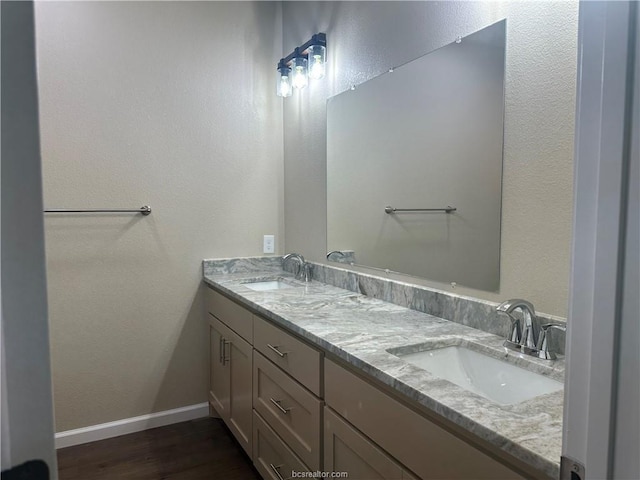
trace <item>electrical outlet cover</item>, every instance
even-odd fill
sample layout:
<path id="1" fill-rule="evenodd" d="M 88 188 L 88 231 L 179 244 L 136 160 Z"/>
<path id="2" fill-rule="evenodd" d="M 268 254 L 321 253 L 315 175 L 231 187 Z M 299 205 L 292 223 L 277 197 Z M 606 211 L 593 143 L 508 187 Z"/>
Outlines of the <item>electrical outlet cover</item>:
<path id="1" fill-rule="evenodd" d="M 275 251 L 275 236 L 273 235 L 264 235 L 263 240 L 263 253 L 274 253 Z"/>

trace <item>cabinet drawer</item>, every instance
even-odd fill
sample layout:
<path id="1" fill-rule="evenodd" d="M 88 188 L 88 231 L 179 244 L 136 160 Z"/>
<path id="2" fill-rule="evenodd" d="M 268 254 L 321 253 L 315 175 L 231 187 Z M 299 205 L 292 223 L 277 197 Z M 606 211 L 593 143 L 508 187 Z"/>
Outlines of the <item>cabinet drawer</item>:
<path id="1" fill-rule="evenodd" d="M 253 347 L 256 349 L 316 395 L 321 397 L 320 379 L 321 353 L 277 327 L 276 327 L 260 317 L 254 316 L 254 330 L 256 342 Z"/>
<path id="2" fill-rule="evenodd" d="M 333 362 L 325 359 L 325 398 L 326 404 L 408 468 L 420 476 L 423 480 L 436 479 L 485 479 L 489 480 L 508 479 L 523 479 L 517 473 L 416 412 L 410 409 L 367 382 Z"/>
<path id="3" fill-rule="evenodd" d="M 294 452 L 311 468 L 315 470 L 320 469 L 321 423 L 322 401 L 318 399 L 254 349 L 253 370 L 253 407 Z"/>
<path id="4" fill-rule="evenodd" d="M 331 410 L 325 406 L 324 411 L 324 471 L 348 472 L 348 478 L 352 480 L 403 480 L 403 472 L 401 467 L 383 451 L 368 439 L 343 420 Z"/>
<path id="5" fill-rule="evenodd" d="M 258 414 L 254 410 L 253 429 L 253 459 L 255 467 L 265 480 L 280 480 L 287 479 L 292 477 L 292 472 L 310 471 L 304 464 L 283 442 Z"/>
<path id="6" fill-rule="evenodd" d="M 218 319 L 250 343 L 253 343 L 253 326 L 252 313 L 243 307 L 221 294 L 211 288 L 207 288 L 205 294 L 207 311 Z"/>

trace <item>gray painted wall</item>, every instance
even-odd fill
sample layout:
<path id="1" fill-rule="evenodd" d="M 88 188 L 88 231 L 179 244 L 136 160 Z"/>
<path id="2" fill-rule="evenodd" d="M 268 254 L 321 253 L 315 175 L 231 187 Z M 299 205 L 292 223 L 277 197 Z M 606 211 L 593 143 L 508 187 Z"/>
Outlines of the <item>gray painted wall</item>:
<path id="1" fill-rule="evenodd" d="M 53 436 L 53 422 L 47 308 L 44 237 L 42 209 L 42 194 L 33 8 L 33 2 L 1 2 L 1 33 L 2 82 L 1 86 L 2 120 L 1 236 L 2 346 L 2 470 L 29 460 L 42 459 L 48 464 L 53 479 L 57 478 Z"/>
<path id="2" fill-rule="evenodd" d="M 502 230 L 501 247 L 501 285 L 498 295 L 459 287 L 455 292 L 495 301 L 513 297 L 528 297 L 541 312 L 562 316 L 567 313 L 573 194 L 573 153 L 577 44 L 577 2 L 283 2 L 285 54 L 320 30 L 327 33 L 329 70 L 327 78 L 312 83 L 302 92 L 284 100 L 285 204 L 286 250 L 300 252 L 311 260 L 322 261 L 326 252 L 326 99 L 388 70 L 390 66 L 399 65 L 504 18 L 507 18 L 507 40 Z M 451 286 L 424 280 L 418 282 L 447 290 Z"/>
<path id="3" fill-rule="evenodd" d="M 273 2 L 177 2 L 37 2 L 36 14 L 41 120 L 44 196 L 47 207 L 137 207 L 148 203 L 154 209 L 152 215 L 85 215 L 45 217 L 53 367 L 57 432 L 207 402 L 208 344 L 201 287 L 201 260 L 207 258 L 262 254 L 262 234 L 276 234 L 276 252 L 282 251 L 283 223 L 282 107 L 274 93 L 274 63 L 281 51 L 280 4 Z"/>

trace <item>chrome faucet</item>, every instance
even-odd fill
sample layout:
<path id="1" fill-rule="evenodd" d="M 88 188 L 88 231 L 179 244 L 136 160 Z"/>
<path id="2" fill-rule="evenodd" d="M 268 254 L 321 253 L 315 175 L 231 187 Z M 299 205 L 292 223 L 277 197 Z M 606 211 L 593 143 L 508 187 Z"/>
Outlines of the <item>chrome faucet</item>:
<path id="1" fill-rule="evenodd" d="M 287 260 L 292 260 L 296 261 L 297 266 L 293 276 L 297 279 L 301 279 L 307 282 L 311 281 L 312 277 L 312 265 L 305 261 L 304 257 L 300 254 L 296 253 L 291 253 L 285 255 L 282 260 L 282 265 L 284 270 Z"/>
<path id="2" fill-rule="evenodd" d="M 511 330 L 508 338 L 505 342 L 505 346 L 518 350 L 522 350 L 522 347 L 535 349 L 537 347 L 538 331 L 537 320 L 534 307 L 530 302 L 522 299 L 511 299 L 501 304 L 496 308 L 497 312 L 506 314 L 511 321 Z M 522 320 L 512 314 L 518 308 L 522 313 Z"/>
<path id="3" fill-rule="evenodd" d="M 540 325 L 533 306 L 530 302 L 522 299 L 511 299 L 501 304 L 496 308 L 497 312 L 506 314 L 511 321 L 511 325 L 508 338 L 504 341 L 503 345 L 508 348 L 533 356 L 545 359 L 556 359 L 556 354 L 548 349 L 548 336 L 549 330 L 558 329 L 556 330 L 567 331 L 565 326 L 554 324 L 550 324 Z M 520 310 L 522 314 L 521 318 L 512 314 L 516 309 Z"/>

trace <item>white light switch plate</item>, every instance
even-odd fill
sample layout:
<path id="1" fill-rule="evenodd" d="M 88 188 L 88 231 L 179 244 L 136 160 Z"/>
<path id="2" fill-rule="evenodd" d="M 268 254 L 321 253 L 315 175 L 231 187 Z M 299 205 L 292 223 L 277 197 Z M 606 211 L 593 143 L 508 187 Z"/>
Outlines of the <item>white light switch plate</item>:
<path id="1" fill-rule="evenodd" d="M 274 253 L 275 251 L 275 236 L 273 235 L 264 235 L 263 240 L 263 253 Z"/>

